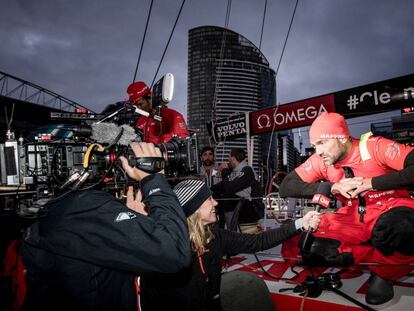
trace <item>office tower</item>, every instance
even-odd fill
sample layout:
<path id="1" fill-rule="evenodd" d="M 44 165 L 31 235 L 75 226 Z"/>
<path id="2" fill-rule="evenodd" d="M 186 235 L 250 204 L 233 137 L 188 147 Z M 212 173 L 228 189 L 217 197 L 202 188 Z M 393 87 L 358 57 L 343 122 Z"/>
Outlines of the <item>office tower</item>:
<path id="1" fill-rule="evenodd" d="M 188 83 L 187 117 L 189 128 L 198 131 L 199 146 L 214 145 L 214 142 L 209 140 L 209 136 L 206 125 L 208 122 L 228 117 L 236 113 L 254 111 L 275 105 L 275 71 L 269 67 L 269 62 L 256 46 L 240 34 L 225 28 L 213 26 L 203 26 L 189 30 Z M 262 164 L 270 150 L 270 162 L 276 162 L 273 158 L 276 153 L 277 138 L 271 139 L 270 133 L 254 137 L 253 165 L 257 174 L 262 175 Z M 237 147 L 247 150 L 246 139 L 240 138 L 233 141 L 227 141 L 216 145 L 216 157 L 219 162 L 227 160 L 230 149 Z"/>

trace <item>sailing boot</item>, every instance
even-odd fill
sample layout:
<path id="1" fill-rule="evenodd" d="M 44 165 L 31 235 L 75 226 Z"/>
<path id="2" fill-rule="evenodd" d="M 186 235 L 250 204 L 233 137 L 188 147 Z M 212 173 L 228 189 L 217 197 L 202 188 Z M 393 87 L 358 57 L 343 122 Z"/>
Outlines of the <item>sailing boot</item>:
<path id="1" fill-rule="evenodd" d="M 365 299 L 367 304 L 373 305 L 377 306 L 382 305 L 392 300 L 394 296 L 393 281 L 383 279 L 374 273 L 372 273 L 369 282 L 369 287 L 366 294 Z"/>

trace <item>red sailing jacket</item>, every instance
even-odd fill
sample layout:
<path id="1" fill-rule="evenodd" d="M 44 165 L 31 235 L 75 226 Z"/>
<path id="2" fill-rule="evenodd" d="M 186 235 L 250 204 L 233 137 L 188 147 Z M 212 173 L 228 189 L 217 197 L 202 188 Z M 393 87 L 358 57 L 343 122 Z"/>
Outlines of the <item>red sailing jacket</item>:
<path id="1" fill-rule="evenodd" d="M 154 120 L 145 116 L 141 116 L 137 121 L 135 127 L 140 129 L 143 134 L 143 141 L 152 143 L 157 144 L 168 142 L 173 137 L 183 138 L 189 136 L 189 132 L 187 127 L 183 116 L 178 112 L 172 109 L 170 109 L 165 106 L 161 108 L 161 113 L 162 121 L 160 122 Z"/>
<path id="2" fill-rule="evenodd" d="M 368 191 L 364 196 L 366 203 L 366 212 L 363 223 L 359 221 L 358 208 L 358 199 L 348 200 L 339 195 L 335 196 L 345 205 L 333 213 L 327 213 L 323 215 L 318 229 L 313 235 L 322 238 L 331 238 L 342 242 L 337 251 L 342 252 L 352 252 L 356 264 L 363 263 L 379 263 L 379 265 L 368 265 L 369 269 L 385 279 L 396 280 L 405 275 L 412 270 L 411 266 L 405 264 L 414 262 L 414 256 L 404 256 L 396 252 L 391 256 L 387 256 L 366 243 L 371 238 L 371 233 L 376 222 L 381 215 L 394 207 L 403 206 L 414 209 L 414 202 L 406 188 L 397 188 L 388 190 Z M 346 158 L 330 166 L 326 166 L 317 154 L 312 155 L 309 159 L 295 170 L 302 180 L 308 183 L 313 183 L 322 179 L 332 182 L 338 182 L 345 177 L 343 166 L 349 166 L 357 177 L 369 178 L 404 169 L 404 162 L 407 156 L 414 148 L 382 137 L 365 137 L 360 140 L 354 140 L 351 151 Z M 297 241 L 292 241 L 291 245 L 285 244 L 282 252 L 286 258 L 294 258 L 294 254 L 288 249 L 297 245 Z"/>
<path id="3" fill-rule="evenodd" d="M 370 178 L 404 169 L 404 161 L 406 157 L 414 148 L 382 137 L 374 137 L 372 136 L 366 139 L 353 141 L 352 149 L 346 158 L 332 165 L 326 166 L 320 157 L 316 154 L 312 155 L 309 159 L 295 170 L 302 180 L 308 183 L 313 183 L 319 180 L 325 179 L 331 182 L 339 182 L 344 176 L 343 166 L 347 166 L 351 168 L 356 177 Z M 358 237 L 361 239 L 369 239 L 369 235 L 379 215 L 389 209 L 392 204 L 392 200 L 399 198 L 411 198 L 406 188 L 385 190 L 370 191 L 365 194 L 366 203 L 368 210 L 371 206 L 371 212 L 365 216 L 369 217 L 371 213 L 373 218 L 371 222 L 367 219 L 366 226 L 368 226 L 365 237 Z M 358 199 L 348 200 L 338 194 L 337 197 L 345 206 L 358 206 Z M 346 208 L 342 212 L 340 209 L 337 213 L 346 212 Z M 351 221 L 358 222 L 357 218 Z M 375 213 L 373 209 L 379 209 Z"/>

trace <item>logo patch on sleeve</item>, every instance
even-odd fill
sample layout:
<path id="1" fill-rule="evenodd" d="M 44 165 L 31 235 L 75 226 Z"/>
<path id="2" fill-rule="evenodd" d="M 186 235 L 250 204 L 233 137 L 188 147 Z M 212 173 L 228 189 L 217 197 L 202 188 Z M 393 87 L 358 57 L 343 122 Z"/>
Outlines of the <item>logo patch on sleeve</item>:
<path id="1" fill-rule="evenodd" d="M 129 220 L 134 218 L 137 216 L 133 213 L 129 212 L 122 212 L 120 213 L 119 213 L 115 220 L 115 222 L 120 222 L 125 220 Z"/>
<path id="2" fill-rule="evenodd" d="M 400 147 L 398 143 L 393 142 L 393 143 L 388 144 L 388 147 L 386 151 L 385 156 L 393 160 L 397 157 L 399 157 L 401 156 Z"/>
<path id="3" fill-rule="evenodd" d="M 155 193 L 160 191 L 162 189 L 158 188 L 154 188 L 156 189 L 151 189 L 149 192 L 149 196 Z"/>
<path id="4" fill-rule="evenodd" d="M 313 170 L 313 167 L 311 161 L 307 161 L 303 164 L 302 168 L 306 171 L 309 172 Z"/>

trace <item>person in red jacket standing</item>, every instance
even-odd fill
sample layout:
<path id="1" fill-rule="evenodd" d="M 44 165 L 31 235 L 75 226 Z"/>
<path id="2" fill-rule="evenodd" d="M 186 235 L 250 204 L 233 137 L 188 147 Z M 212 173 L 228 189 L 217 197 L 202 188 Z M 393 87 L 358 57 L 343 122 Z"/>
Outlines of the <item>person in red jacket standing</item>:
<path id="1" fill-rule="evenodd" d="M 331 192 L 343 205 L 334 213 L 328 213 L 323 215 L 319 229 L 314 235 L 314 241 L 308 253 L 302 251 L 302 255 L 306 255 L 308 260 L 318 265 L 369 264 L 367 267 L 371 270 L 371 277 L 365 299 L 368 304 L 381 305 L 390 301 L 394 297 L 393 282 L 404 276 L 413 269 L 414 257 L 414 202 L 407 188 L 414 186 L 414 147 L 402 144 L 383 137 L 375 137 L 370 133 L 362 135 L 360 140 L 353 138 L 343 117 L 336 113 L 323 113 L 314 120 L 309 132 L 310 141 L 316 152 L 308 160 L 286 176 L 279 189 L 281 197 L 312 197 L 322 179 L 331 184 Z"/>
<path id="2" fill-rule="evenodd" d="M 167 142 L 173 138 L 173 137 L 184 138 L 189 136 L 189 132 L 183 116 L 178 112 L 163 105 L 160 109 L 161 122 L 157 121 L 150 117 L 144 116 L 139 117 L 135 125 L 136 128 L 142 131 L 143 135 L 143 141 L 158 144 Z M 128 86 L 127 91 L 130 103 L 143 110 L 150 113 L 150 115 L 157 115 L 157 110 L 152 108 L 151 101 L 152 93 L 150 88 L 142 81 L 132 83 Z"/>

